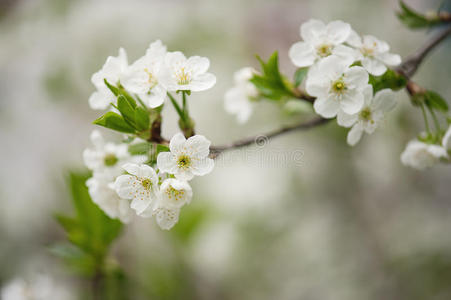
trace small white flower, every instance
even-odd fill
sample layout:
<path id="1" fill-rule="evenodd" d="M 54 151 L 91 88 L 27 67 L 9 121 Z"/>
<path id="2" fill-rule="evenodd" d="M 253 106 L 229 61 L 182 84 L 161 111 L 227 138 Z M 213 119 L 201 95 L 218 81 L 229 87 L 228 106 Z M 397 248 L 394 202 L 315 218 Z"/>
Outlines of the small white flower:
<path id="1" fill-rule="evenodd" d="M 398 66 L 401 62 L 401 57 L 396 54 L 389 53 L 389 45 L 385 42 L 380 40 L 373 36 L 369 35 L 364 35 L 362 39 L 355 31 L 352 31 L 348 39 L 347 38 L 347 43 L 359 50 L 359 57 L 356 59 L 361 61 L 363 67 L 371 74 L 377 76 L 384 74 L 387 70 L 387 66 Z"/>
<path id="2" fill-rule="evenodd" d="M 179 208 L 186 204 L 190 203 L 192 196 L 192 190 L 190 186 L 187 182 L 171 178 L 168 178 L 162 182 L 160 189 L 161 193 L 160 204 L 164 202 L 164 206 L 170 206 Z"/>
<path id="3" fill-rule="evenodd" d="M 216 82 L 216 77 L 212 74 L 207 72 L 210 65 L 209 59 L 204 57 L 194 56 L 187 59 L 182 52 L 176 51 L 178 52 L 170 52 L 166 54 L 165 61 L 165 66 L 162 71 L 161 76 L 161 81 L 169 91 L 185 90 L 196 91 L 203 91 L 213 87 Z"/>
<path id="4" fill-rule="evenodd" d="M 180 208 L 184 205 L 190 202 L 192 197 L 192 189 L 186 181 L 181 181 L 173 178 L 169 178 L 164 181 L 161 185 L 161 196 L 152 214 L 155 215 L 157 224 L 164 230 L 168 230 L 172 228 L 178 221 L 179 216 L 180 212 Z"/>
<path id="5" fill-rule="evenodd" d="M 317 97 L 314 103 L 315 112 L 326 118 L 334 118 L 340 110 L 348 114 L 354 114 L 360 111 L 364 103 L 364 98 L 362 90 L 368 85 L 368 74 L 362 67 L 356 66 L 350 67 L 347 62 L 334 55 L 324 59 L 310 69 L 309 75 L 306 81 L 306 90 L 311 95 Z"/>
<path id="6" fill-rule="evenodd" d="M 116 193 L 112 184 L 100 176 L 94 176 L 86 181 L 86 186 L 88 187 L 88 191 L 94 203 L 96 203 L 110 218 L 117 219 L 124 223 L 129 223 L 131 219 L 132 213 L 129 200 L 122 199 Z"/>
<path id="7" fill-rule="evenodd" d="M 442 144 L 444 148 L 446 151 L 450 151 L 451 149 L 451 125 L 446 132 L 442 140 Z"/>
<path id="8" fill-rule="evenodd" d="M 127 162 L 142 163 L 146 160 L 146 156 L 131 156 L 129 152 L 126 144 L 117 144 L 109 142 L 105 142 L 100 132 L 95 129 L 91 134 L 90 138 L 94 147 L 93 149 L 89 148 L 84 150 L 83 155 L 84 163 L 88 168 L 96 173 L 103 173 L 102 176 L 112 181 L 115 178 L 123 172 L 121 166 Z"/>
<path id="9" fill-rule="evenodd" d="M 121 77 L 121 83 L 127 91 L 138 95 L 142 99 L 145 104 L 152 108 L 162 105 L 166 97 L 166 88 L 161 83 L 159 76 L 166 52 L 166 46 L 159 40 L 151 43 L 145 55 L 136 61 L 125 71 Z"/>
<path id="10" fill-rule="evenodd" d="M 159 187 L 158 188 L 159 179 L 154 169 L 147 165 L 139 165 L 130 163 L 124 165 L 122 168 L 130 174 L 118 176 L 114 184 L 114 188 L 119 196 L 124 199 L 128 199 L 132 200 L 131 204 L 131 208 L 135 210 L 137 214 L 143 217 L 148 217 L 152 215 L 153 206 L 157 203 L 160 196 Z"/>
<path id="11" fill-rule="evenodd" d="M 245 123 L 249 118 L 252 112 L 253 108 L 252 102 L 258 95 L 258 91 L 254 85 L 249 81 L 253 76 L 256 72 L 253 68 L 247 67 L 239 70 L 234 74 L 234 78 L 235 86 L 228 90 L 225 95 L 225 99 L 224 106 L 226 111 L 232 114 L 235 114 L 239 123 Z"/>
<path id="12" fill-rule="evenodd" d="M 100 110 L 106 109 L 115 99 L 114 95 L 104 83 L 105 78 L 109 83 L 113 85 L 117 85 L 123 72 L 125 71 L 128 65 L 127 55 L 124 49 L 120 47 L 119 51 L 119 55 L 117 57 L 109 56 L 106 61 L 101 70 L 92 75 L 91 81 L 97 89 L 90 97 L 89 100 L 90 107 L 93 109 Z"/>
<path id="13" fill-rule="evenodd" d="M 204 136 L 196 135 L 186 140 L 182 133 L 177 133 L 172 138 L 170 142 L 170 152 L 160 152 L 157 158 L 157 164 L 159 169 L 163 172 L 175 175 L 176 178 L 180 180 L 190 180 L 195 176 L 202 176 L 211 172 L 214 166 L 214 161 L 208 157 L 209 153 L 209 147 L 211 143 Z"/>
<path id="14" fill-rule="evenodd" d="M 371 85 L 369 85 L 363 89 L 364 101 L 364 106 L 357 114 L 349 115 L 342 111 L 338 111 L 337 120 L 338 124 L 345 127 L 352 127 L 347 136 L 347 141 L 349 145 L 354 146 L 361 138 L 363 131 L 371 135 L 384 119 L 385 115 L 395 107 L 396 103 L 394 97 L 394 92 L 390 89 L 379 90 L 373 98 L 373 89 Z"/>
<path id="15" fill-rule="evenodd" d="M 447 151 L 442 147 L 437 145 L 431 144 L 427 144 L 423 142 L 416 140 L 411 140 L 407 145 L 405 150 L 401 155 L 401 161 L 404 165 L 412 167 L 421 170 L 431 167 L 439 162 L 441 158 L 447 157 Z"/>
<path id="16" fill-rule="evenodd" d="M 293 44 L 289 51 L 289 56 L 295 66 L 306 67 L 313 65 L 318 61 L 333 54 L 340 57 L 345 60 L 350 64 L 355 60 L 356 55 L 356 51 L 349 47 L 342 45 L 348 38 L 351 32 L 351 26 L 348 24 L 341 21 L 332 21 L 326 25 L 320 20 L 313 19 L 301 25 L 300 32 L 303 41 Z"/>

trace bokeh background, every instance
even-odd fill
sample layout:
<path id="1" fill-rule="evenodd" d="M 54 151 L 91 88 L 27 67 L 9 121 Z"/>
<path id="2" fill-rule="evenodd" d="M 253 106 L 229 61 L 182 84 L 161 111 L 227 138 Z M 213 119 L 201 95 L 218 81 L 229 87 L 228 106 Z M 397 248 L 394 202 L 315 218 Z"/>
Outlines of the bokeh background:
<path id="1" fill-rule="evenodd" d="M 410 106 L 405 91 L 397 93 L 398 106 L 386 121 L 385 126 L 353 148 L 346 145 L 346 131 L 333 123 L 305 132 L 295 132 L 256 146 L 226 154 L 218 159 L 214 172 L 193 181 L 194 198 L 189 207 L 183 209 L 179 224 L 170 232 L 160 230 L 152 220 L 136 218 L 124 231 L 112 252 L 130 279 L 130 299 L 451 299 L 451 168 L 442 165 L 420 173 L 402 166 L 399 157 L 406 143 L 423 128 L 420 112 Z M 190 97 L 191 114 L 196 121 L 197 131 L 218 144 L 261 133 L 307 117 L 301 114 L 289 114 L 273 103 L 260 103 L 248 124 L 241 126 L 223 110 L 223 94 L 232 83 L 233 72 L 244 66 L 258 67 L 254 54 L 267 58 L 275 49 L 280 52 L 281 69 L 291 77 L 295 69 L 287 55 L 289 47 L 299 39 L 299 25 L 310 18 L 348 21 L 360 34 L 370 33 L 389 43 L 393 51 L 404 58 L 422 44 L 431 32 L 411 32 L 396 19 L 397 1 L 328 0 L 261 0 L 196 1 L 168 0 L 1 0 L 0 8 L 0 286 L 17 277 L 27 278 L 45 272 L 77 298 L 85 284 L 48 251 L 49 246 L 66 238 L 53 217 L 54 212 L 72 212 L 65 176 L 69 170 L 84 170 L 81 153 L 89 144 L 89 135 L 94 126 L 90 123 L 101 114 L 88 108 L 88 97 L 94 90 L 89 77 L 103 65 L 107 55 L 116 55 L 119 47 L 127 49 L 130 63 L 141 56 L 151 41 L 161 39 L 172 50 L 209 57 L 212 71 L 218 79 L 214 89 Z M 433 52 L 415 76 L 415 80 L 449 98 L 451 65 L 450 54 L 451 44 L 449 40 Z M 170 137 L 177 131 L 175 114 L 169 105 L 164 111 L 163 135 Z M 436 10 L 441 1 L 408 0 L 410 5 L 421 11 Z"/>

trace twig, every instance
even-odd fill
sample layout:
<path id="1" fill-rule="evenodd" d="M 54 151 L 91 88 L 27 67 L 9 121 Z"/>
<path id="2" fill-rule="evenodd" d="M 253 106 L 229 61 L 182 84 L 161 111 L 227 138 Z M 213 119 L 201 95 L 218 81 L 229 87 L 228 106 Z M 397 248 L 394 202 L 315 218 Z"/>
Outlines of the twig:
<path id="1" fill-rule="evenodd" d="M 414 75 L 417 70 L 419 66 L 423 61 L 426 56 L 439 44 L 446 38 L 451 34 L 451 25 L 447 28 L 434 37 L 427 42 L 413 54 L 408 57 L 396 70 L 400 73 L 409 78 Z"/>

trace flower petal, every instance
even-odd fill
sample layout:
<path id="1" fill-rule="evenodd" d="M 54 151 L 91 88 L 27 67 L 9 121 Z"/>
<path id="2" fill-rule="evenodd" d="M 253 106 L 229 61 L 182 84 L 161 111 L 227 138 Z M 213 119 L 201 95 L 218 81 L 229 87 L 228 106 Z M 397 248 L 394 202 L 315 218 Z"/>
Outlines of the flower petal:
<path id="1" fill-rule="evenodd" d="M 339 110 L 340 106 L 339 102 L 337 101 L 327 97 L 322 97 L 324 98 L 317 98 L 314 103 L 314 108 L 315 112 L 325 118 L 332 118 L 336 116 Z"/>
<path id="2" fill-rule="evenodd" d="M 387 53 L 383 53 L 381 54 L 376 57 L 380 60 L 385 64 L 389 66 L 396 66 L 400 64 L 401 63 L 401 59 L 400 55 L 396 54 Z"/>
<path id="3" fill-rule="evenodd" d="M 161 171 L 166 173 L 173 174 L 177 171 L 177 166 L 176 161 L 172 153 L 168 152 L 162 152 L 158 154 L 157 159 L 157 165 L 160 170 Z"/>
<path id="4" fill-rule="evenodd" d="M 114 183 L 114 188 L 119 197 L 125 199 L 131 199 L 135 197 L 137 187 L 139 184 L 138 180 L 133 176 L 129 175 L 122 175 L 118 177 L 117 177 Z"/>
<path id="5" fill-rule="evenodd" d="M 321 21 L 316 19 L 312 19 L 302 24 L 300 28 L 300 34 L 303 40 L 307 42 L 307 43 L 314 44 L 319 36 L 325 33 L 326 29 L 326 25 Z"/>
<path id="6" fill-rule="evenodd" d="M 362 61 L 362 66 L 371 74 L 375 76 L 379 76 L 383 74 L 387 71 L 387 67 L 380 61 L 375 58 L 367 57 L 365 57 Z"/>
<path id="7" fill-rule="evenodd" d="M 362 89 L 367 86 L 369 78 L 369 76 L 367 72 L 364 68 L 357 66 L 356 66 L 349 68 L 344 74 L 344 79 L 349 88 L 354 89 Z"/>
<path id="8" fill-rule="evenodd" d="M 155 213 L 156 217 L 156 221 L 160 228 L 164 230 L 168 230 L 172 228 L 178 221 L 180 212 L 180 208 L 164 207 L 159 207 L 156 211 Z"/>
<path id="9" fill-rule="evenodd" d="M 328 35 L 328 41 L 335 45 L 341 44 L 347 40 L 351 32 L 351 27 L 349 24 L 339 20 L 335 21 L 333 21 L 329 23 L 326 27 L 327 37 Z"/>
<path id="10" fill-rule="evenodd" d="M 203 73 L 205 74 L 200 74 L 194 77 L 190 83 L 186 86 L 181 85 L 180 88 L 181 90 L 202 91 L 209 89 L 215 85 L 216 83 L 216 76 L 211 73 Z"/>
<path id="11" fill-rule="evenodd" d="M 316 57 L 315 51 L 314 47 L 309 44 L 305 42 L 298 42 L 294 44 L 293 44 L 289 50 L 289 56 L 293 64 L 298 67 L 305 67 L 310 66 L 315 63 Z"/>
<path id="12" fill-rule="evenodd" d="M 97 110 L 103 110 L 109 107 L 111 102 L 114 101 L 114 96 L 110 91 L 105 89 L 101 89 L 92 93 L 89 99 L 89 104 L 92 109 Z"/>
<path id="13" fill-rule="evenodd" d="M 186 141 L 185 146 L 190 156 L 201 159 L 207 157 L 209 154 L 209 148 L 211 144 L 211 142 L 203 136 L 201 135 L 196 135 L 191 137 Z"/>
<path id="14" fill-rule="evenodd" d="M 176 134 L 171 138 L 169 148 L 170 146 L 170 151 L 175 154 L 179 153 L 181 150 L 185 145 L 186 139 L 183 134 L 179 132 L 179 133 Z"/>
<path id="15" fill-rule="evenodd" d="M 356 123 L 348 133 L 347 138 L 347 142 L 350 146 L 354 146 L 355 145 L 359 142 L 363 133 L 363 128 L 361 124 L 362 123 Z"/>
<path id="16" fill-rule="evenodd" d="M 343 111 L 348 114 L 355 114 L 359 112 L 362 108 L 364 104 L 364 97 L 362 92 L 358 90 L 351 90 L 344 94 L 341 100 L 340 101 L 340 106 Z"/>
<path id="17" fill-rule="evenodd" d="M 202 159 L 193 161 L 192 169 L 192 173 L 197 176 L 203 176 L 209 173 L 213 170 L 214 166 L 214 160 L 209 158 L 206 158 Z"/>
<path id="18" fill-rule="evenodd" d="M 390 89 L 384 89 L 378 92 L 377 92 L 373 100 L 372 105 L 372 106 L 375 111 L 380 111 L 384 113 L 386 113 L 392 110 L 396 105 L 395 97 L 395 93 Z"/>
<path id="19" fill-rule="evenodd" d="M 351 29 L 350 35 L 346 41 L 348 44 L 356 48 L 360 48 L 363 46 L 361 37 L 353 30 Z"/>
<path id="20" fill-rule="evenodd" d="M 337 115 L 337 122 L 340 126 L 347 127 L 351 127 L 358 119 L 358 115 L 356 114 L 352 114 L 354 115 L 347 114 L 341 110 L 340 109 Z"/>
<path id="21" fill-rule="evenodd" d="M 127 163 L 122 166 L 122 167 L 126 172 L 132 175 L 134 175 L 140 177 L 140 169 L 139 165 L 131 163 Z"/>
<path id="22" fill-rule="evenodd" d="M 210 62 L 208 58 L 204 57 L 197 56 L 193 56 L 187 59 L 186 66 L 187 71 L 190 71 L 193 76 L 194 76 L 205 73 L 208 69 L 210 65 Z"/>

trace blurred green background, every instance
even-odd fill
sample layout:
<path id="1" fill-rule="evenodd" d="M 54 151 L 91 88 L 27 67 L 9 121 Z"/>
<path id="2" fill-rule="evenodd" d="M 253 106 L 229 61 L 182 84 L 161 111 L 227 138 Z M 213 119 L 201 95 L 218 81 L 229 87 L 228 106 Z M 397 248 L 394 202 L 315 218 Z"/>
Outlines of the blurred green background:
<path id="1" fill-rule="evenodd" d="M 229 153 L 218 158 L 213 174 L 193 180 L 194 200 L 182 212 L 179 224 L 170 232 L 160 230 L 152 220 L 137 218 L 125 228 L 112 253 L 128 275 L 130 299 L 451 299 L 451 169 L 443 165 L 424 172 L 413 171 L 401 165 L 399 157 L 406 143 L 423 128 L 420 112 L 409 105 L 405 91 L 397 93 L 399 105 L 387 120 L 385 126 L 353 148 L 346 144 L 346 131 L 333 123 L 305 132 L 297 132 L 272 140 L 267 144 Z M 119 47 L 127 49 L 130 63 L 141 56 L 151 41 L 161 39 L 170 50 L 209 57 L 218 82 L 214 88 L 190 97 L 190 109 L 199 133 L 220 144 L 290 124 L 306 116 L 283 114 L 278 106 L 262 102 L 246 125 L 240 126 L 223 110 L 223 95 L 232 82 L 233 71 L 245 66 L 259 67 L 254 54 L 265 58 L 278 49 L 283 72 L 291 76 L 295 69 L 287 55 L 289 47 L 299 39 L 299 25 L 312 17 L 328 21 L 340 19 L 350 23 L 360 34 L 372 34 L 389 43 L 393 52 L 405 57 L 421 45 L 431 32 L 410 32 L 396 19 L 397 1 L 328 0 L 261 0 L 197 1 L 167 0 L 2 0 L 0 9 L 0 287 L 13 278 L 41 272 L 49 274 L 74 295 L 81 295 L 86 283 L 77 277 L 49 252 L 47 247 L 66 238 L 52 215 L 58 211 L 72 212 L 65 176 L 69 170 L 83 170 L 81 153 L 89 144 L 89 134 L 95 127 L 90 123 L 101 114 L 88 108 L 88 97 L 94 90 L 89 77 L 102 66 L 108 55 L 116 55 Z M 414 77 L 416 81 L 450 99 L 451 43 L 447 41 L 432 53 Z M 164 109 L 163 135 L 170 138 L 177 130 L 176 113 L 169 106 Z M 435 10 L 441 1 L 406 1 L 420 11 Z"/>

